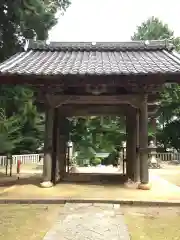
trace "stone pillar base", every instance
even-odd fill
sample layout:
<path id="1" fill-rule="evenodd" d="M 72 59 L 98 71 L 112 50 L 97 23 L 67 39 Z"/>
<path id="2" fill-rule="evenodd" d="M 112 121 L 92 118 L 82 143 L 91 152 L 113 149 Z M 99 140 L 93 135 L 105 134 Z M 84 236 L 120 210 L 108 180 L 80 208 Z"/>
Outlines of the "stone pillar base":
<path id="1" fill-rule="evenodd" d="M 43 181 L 45 182 L 41 182 L 40 185 L 42 188 L 48 188 L 53 187 L 53 183 L 50 181 Z"/>
<path id="2" fill-rule="evenodd" d="M 79 172 L 76 166 L 72 166 L 69 171 L 71 173 L 79 173 Z"/>
<path id="3" fill-rule="evenodd" d="M 143 184 L 145 183 L 141 183 L 138 185 L 138 189 L 145 190 L 150 190 L 152 186 L 152 184 L 151 183 Z"/>
<path id="4" fill-rule="evenodd" d="M 139 184 L 139 182 L 135 182 L 130 179 L 128 179 L 124 184 L 125 187 L 127 188 L 136 189 Z"/>

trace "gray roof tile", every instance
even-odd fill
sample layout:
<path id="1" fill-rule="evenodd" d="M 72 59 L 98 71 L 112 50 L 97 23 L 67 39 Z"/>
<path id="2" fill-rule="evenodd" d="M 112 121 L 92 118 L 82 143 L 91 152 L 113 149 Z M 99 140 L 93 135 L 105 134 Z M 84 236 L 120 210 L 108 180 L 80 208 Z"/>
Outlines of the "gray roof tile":
<path id="1" fill-rule="evenodd" d="M 10 58 L 1 64 L 0 65 L 0 74 L 3 75 L 75 75 L 131 75 L 143 74 L 174 73 L 180 73 L 180 56 L 178 53 L 174 54 L 172 46 L 165 41 L 152 41 L 147 44 L 147 42 L 140 41 L 123 43 L 98 43 L 94 44 L 90 43 L 51 43 L 48 45 L 44 42 L 30 42 L 27 51 L 20 52 Z"/>

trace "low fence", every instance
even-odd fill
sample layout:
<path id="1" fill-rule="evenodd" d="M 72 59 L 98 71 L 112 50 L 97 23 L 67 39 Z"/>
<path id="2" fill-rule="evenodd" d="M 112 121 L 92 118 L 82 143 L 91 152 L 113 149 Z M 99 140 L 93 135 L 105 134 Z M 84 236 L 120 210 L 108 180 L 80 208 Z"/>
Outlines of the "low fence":
<path id="1" fill-rule="evenodd" d="M 38 164 L 40 160 L 40 154 L 27 154 L 23 155 L 13 155 L 12 158 L 12 162 L 13 164 L 17 164 L 17 161 L 20 160 L 22 164 Z M 157 153 L 156 156 L 156 158 L 160 159 L 162 161 L 171 161 L 175 160 L 180 161 L 180 153 Z M 5 156 L 0 156 L 0 164 L 1 166 L 5 166 L 6 165 L 6 161 L 7 157 Z M 42 154 L 41 155 L 42 157 Z"/>
<path id="2" fill-rule="evenodd" d="M 162 161 L 174 161 L 175 160 L 180 161 L 180 153 L 171 153 L 165 152 L 167 153 L 158 153 L 156 154 L 156 158 L 160 159 Z"/>
<path id="3" fill-rule="evenodd" d="M 13 155 L 12 158 L 12 162 L 13 164 L 17 164 L 17 161 L 20 160 L 22 164 L 35 164 L 39 163 L 40 158 L 40 154 L 26 154 L 24 155 Z M 7 157 L 5 156 L 0 156 L 0 164 L 1 166 L 5 166 L 6 165 Z"/>

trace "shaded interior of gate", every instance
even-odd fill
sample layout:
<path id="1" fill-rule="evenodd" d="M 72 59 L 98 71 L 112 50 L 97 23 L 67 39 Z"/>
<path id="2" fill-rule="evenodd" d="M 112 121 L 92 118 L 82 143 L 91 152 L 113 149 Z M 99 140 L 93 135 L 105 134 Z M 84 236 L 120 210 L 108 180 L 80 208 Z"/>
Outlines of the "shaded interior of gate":
<path id="1" fill-rule="evenodd" d="M 140 180 L 140 147 L 139 138 L 142 137 L 146 142 L 147 147 L 147 131 L 148 115 L 150 116 L 154 114 L 158 106 L 154 103 L 154 99 L 145 95 L 140 95 L 124 94 L 122 95 L 114 96 L 110 95 L 98 96 L 87 96 L 83 95 L 72 99 L 72 95 L 62 100 L 62 98 L 58 96 L 50 96 L 51 104 L 58 106 L 58 98 L 60 102 L 60 106 L 47 109 L 46 114 L 46 132 L 50 134 L 53 138 L 47 136 L 47 144 L 45 140 L 45 156 L 48 157 L 48 149 L 52 152 L 52 181 L 55 183 L 59 181 L 95 181 L 123 182 L 128 178 L 129 178 L 136 182 Z M 67 168 L 68 161 L 66 151 L 67 153 L 67 143 L 69 139 L 69 122 L 68 118 L 75 116 L 104 116 L 125 116 L 126 120 L 127 145 L 126 152 L 126 175 L 119 174 L 91 173 L 68 173 Z M 142 162 L 142 163 L 147 165 L 142 174 L 147 174 L 144 177 L 144 181 L 148 181 L 148 171 L 147 160 Z M 141 127 L 139 124 L 140 110 L 139 106 L 142 104 L 144 107 L 144 116 L 141 115 Z M 52 141 L 52 150 L 50 150 L 51 146 L 47 147 L 49 139 L 49 145 Z M 69 104 L 70 100 L 74 104 Z M 140 143 L 144 144 L 144 140 Z M 64 101 L 68 104 L 63 104 Z M 148 152 L 144 153 L 148 155 Z M 50 127 L 52 131 L 51 133 Z"/>

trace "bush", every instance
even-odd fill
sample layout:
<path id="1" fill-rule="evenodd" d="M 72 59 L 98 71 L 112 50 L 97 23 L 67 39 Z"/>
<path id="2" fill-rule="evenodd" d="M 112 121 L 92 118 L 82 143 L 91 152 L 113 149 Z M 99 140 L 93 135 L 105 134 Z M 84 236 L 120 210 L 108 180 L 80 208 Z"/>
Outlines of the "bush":
<path id="1" fill-rule="evenodd" d="M 109 157 L 107 157 L 102 160 L 102 164 L 106 166 L 111 165 L 115 166 L 118 165 L 119 153 L 115 150 L 111 152 L 108 156 Z"/>
<path id="2" fill-rule="evenodd" d="M 92 157 L 94 158 L 91 158 L 90 163 L 92 166 L 96 166 L 100 164 L 101 164 L 101 159 L 96 157 Z"/>

